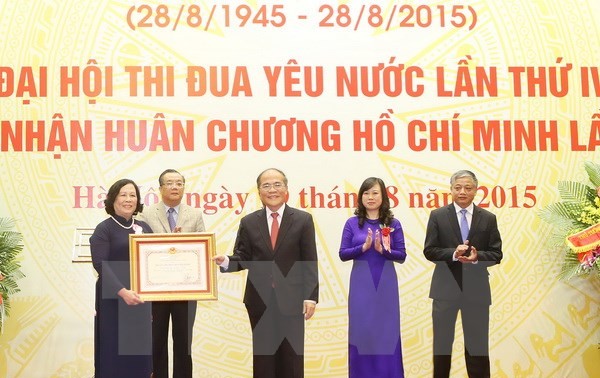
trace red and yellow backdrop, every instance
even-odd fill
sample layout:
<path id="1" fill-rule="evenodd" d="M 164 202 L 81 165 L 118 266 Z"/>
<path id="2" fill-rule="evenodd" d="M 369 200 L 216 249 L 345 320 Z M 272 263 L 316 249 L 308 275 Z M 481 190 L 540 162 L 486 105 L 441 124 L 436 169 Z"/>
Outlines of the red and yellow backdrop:
<path id="1" fill-rule="evenodd" d="M 432 335 L 428 291 L 433 265 L 421 255 L 428 212 L 448 202 L 449 176 L 458 169 L 474 170 L 482 185 L 476 201 L 497 214 L 504 243 L 504 261 L 489 271 L 493 294 L 490 337 L 493 377 L 590 377 L 600 375 L 599 279 L 556 280 L 562 258 L 546 244 L 552 229 L 538 218 L 538 210 L 558 199 L 557 181 L 587 179 L 582 163 L 600 158 L 600 32 L 596 21 L 600 3 L 591 0 L 537 1 L 500 0 L 458 1 L 130 1 L 0 1 L 0 171 L 2 179 L 0 215 L 14 217 L 24 238 L 22 291 L 11 298 L 12 310 L 0 339 L 0 377 L 90 377 L 93 372 L 93 304 L 95 275 L 90 263 L 72 263 L 78 230 L 93 227 L 106 216 L 101 203 L 111 183 L 126 176 L 139 183 L 146 204 L 158 199 L 157 177 L 165 168 L 176 168 L 186 175 L 187 202 L 202 209 L 208 230 L 217 234 L 217 253 L 230 253 L 240 217 L 260 207 L 255 187 L 256 174 L 271 165 L 282 169 L 289 178 L 290 204 L 312 212 L 316 223 L 322 294 L 316 316 L 308 322 L 306 333 L 306 377 L 347 377 L 347 293 L 351 264 L 339 261 L 338 248 L 344 221 L 354 212 L 353 194 L 366 177 L 377 176 L 385 180 L 407 240 L 408 260 L 398 267 L 404 362 L 407 377 L 431 376 Z M 250 327 L 241 301 L 245 275 L 218 275 L 219 301 L 200 303 L 194 330 L 193 357 L 197 377 L 239 377 L 251 375 Z M 466 376 L 462 354 L 462 333 L 458 327 L 453 366 L 458 376 Z"/>

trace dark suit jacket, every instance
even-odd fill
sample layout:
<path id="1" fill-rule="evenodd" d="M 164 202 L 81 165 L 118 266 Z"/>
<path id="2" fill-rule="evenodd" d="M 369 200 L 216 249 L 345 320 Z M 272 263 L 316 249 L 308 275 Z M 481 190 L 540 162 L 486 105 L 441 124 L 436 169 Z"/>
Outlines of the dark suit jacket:
<path id="1" fill-rule="evenodd" d="M 280 311 L 287 315 L 297 315 L 302 313 L 304 300 L 311 300 L 318 301 L 318 270 L 314 223 L 312 217 L 309 213 L 290 207 L 286 205 L 281 221 L 275 250 L 272 249 L 265 208 L 242 217 L 238 231 L 234 247 L 233 255 L 228 256 L 230 261 L 227 270 L 220 269 L 224 272 L 232 272 L 247 269 L 248 273 L 244 298 L 244 302 L 249 312 L 259 312 L 264 310 L 272 289 L 276 296 Z"/>
<path id="2" fill-rule="evenodd" d="M 474 302 L 491 304 L 491 295 L 487 268 L 492 265 L 499 264 L 502 258 L 502 243 L 495 215 L 488 211 L 475 206 L 468 238 L 469 244 L 477 249 L 479 263 L 475 264 L 452 261 L 453 254 L 457 246 L 463 243 L 454 203 L 432 211 L 428 222 L 424 247 L 424 254 L 426 258 L 436 264 L 431 283 L 429 298 L 443 300 L 456 300 L 463 299 Z"/>
<path id="3" fill-rule="evenodd" d="M 147 223 L 152 229 L 154 233 L 169 233 L 171 232 L 167 217 L 164 203 L 162 201 L 148 207 L 144 207 L 143 211 L 136 216 L 136 219 L 139 219 Z M 205 227 L 203 221 L 201 210 L 192 207 L 181 202 L 179 209 L 176 225 L 177 226 L 181 227 L 181 232 L 205 232 Z"/>

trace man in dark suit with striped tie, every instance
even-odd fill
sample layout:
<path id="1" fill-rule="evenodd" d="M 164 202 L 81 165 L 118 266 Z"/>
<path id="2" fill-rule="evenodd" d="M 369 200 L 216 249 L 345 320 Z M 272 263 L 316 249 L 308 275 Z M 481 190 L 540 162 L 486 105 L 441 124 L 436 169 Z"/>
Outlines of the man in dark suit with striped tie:
<path id="1" fill-rule="evenodd" d="M 427 226 L 424 247 L 424 256 L 435 264 L 429 295 L 433 300 L 432 318 L 433 326 L 433 348 L 434 378 L 446 378 L 450 376 L 452 346 L 457 315 L 460 310 L 465 344 L 465 358 L 468 376 L 472 378 L 490 377 L 489 345 L 488 341 L 489 327 L 489 309 L 491 302 L 488 267 L 499 264 L 503 256 L 501 238 L 495 215 L 473 204 L 478 184 L 475 174 L 467 170 L 462 170 L 453 174 L 450 180 L 453 203 L 432 211 Z"/>

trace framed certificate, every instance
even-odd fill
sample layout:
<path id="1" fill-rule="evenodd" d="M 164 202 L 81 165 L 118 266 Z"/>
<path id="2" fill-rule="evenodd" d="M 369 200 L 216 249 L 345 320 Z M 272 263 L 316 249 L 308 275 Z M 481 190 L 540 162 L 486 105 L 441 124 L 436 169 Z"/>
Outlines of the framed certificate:
<path id="1" fill-rule="evenodd" d="M 139 294 L 142 299 L 148 301 L 205 300 L 217 300 L 216 265 L 211 259 L 215 254 L 215 238 L 214 233 L 156 233 L 152 234 L 129 234 L 130 255 L 131 289 Z"/>
<path id="2" fill-rule="evenodd" d="M 72 261 L 74 263 L 81 263 L 79 262 L 92 263 L 90 244 L 89 240 L 93 233 L 95 229 L 94 227 L 76 227 L 73 240 Z"/>

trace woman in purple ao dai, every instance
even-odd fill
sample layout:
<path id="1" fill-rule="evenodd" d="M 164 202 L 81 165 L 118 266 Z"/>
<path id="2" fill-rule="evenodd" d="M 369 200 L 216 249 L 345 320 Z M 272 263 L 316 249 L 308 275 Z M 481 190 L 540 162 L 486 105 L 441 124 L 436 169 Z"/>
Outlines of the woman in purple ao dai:
<path id="1" fill-rule="evenodd" d="M 353 216 L 346 221 L 343 231 L 339 254 L 342 261 L 353 260 L 348 297 L 349 332 L 349 378 L 389 378 L 404 377 L 401 344 L 398 282 L 394 262 L 403 263 L 407 257 L 403 232 L 400 222 L 394 217 L 390 209 L 390 203 L 384 182 L 380 178 L 370 177 L 363 182 L 358 193 L 358 205 Z"/>

